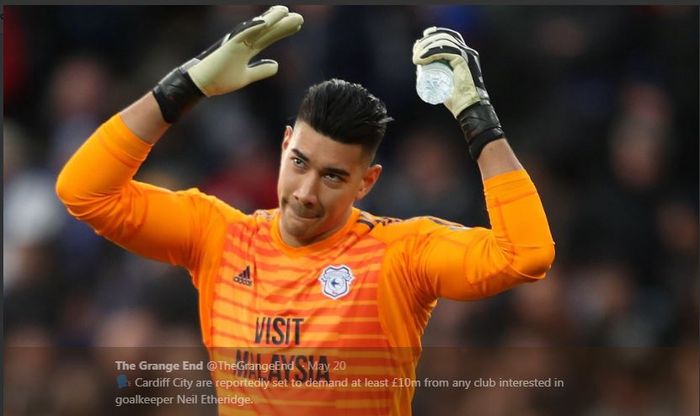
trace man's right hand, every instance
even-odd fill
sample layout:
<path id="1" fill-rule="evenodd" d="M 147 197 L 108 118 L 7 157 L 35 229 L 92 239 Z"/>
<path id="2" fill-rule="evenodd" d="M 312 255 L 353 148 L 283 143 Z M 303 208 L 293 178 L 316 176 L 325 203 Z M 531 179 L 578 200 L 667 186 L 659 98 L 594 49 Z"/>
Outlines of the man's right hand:
<path id="1" fill-rule="evenodd" d="M 237 90 L 251 83 L 275 75 L 279 66 L 274 60 L 264 59 L 250 62 L 259 52 L 271 44 L 298 31 L 303 23 L 302 15 L 289 12 L 286 6 L 273 6 L 261 15 L 239 24 L 230 32 L 201 54 L 173 70 L 156 85 L 153 92 L 165 121 L 169 123 L 175 122 L 201 98 L 224 94 Z"/>

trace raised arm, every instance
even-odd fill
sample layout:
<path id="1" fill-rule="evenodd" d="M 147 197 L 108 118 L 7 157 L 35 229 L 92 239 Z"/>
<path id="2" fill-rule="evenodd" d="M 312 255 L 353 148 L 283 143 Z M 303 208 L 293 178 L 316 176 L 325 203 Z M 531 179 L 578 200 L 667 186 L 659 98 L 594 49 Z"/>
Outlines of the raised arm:
<path id="1" fill-rule="evenodd" d="M 222 220 L 222 211 L 238 212 L 234 210 L 225 210 L 222 203 L 195 190 L 175 192 L 138 182 L 132 179 L 154 145 L 169 127 L 202 98 L 232 92 L 260 79 L 274 75 L 278 68 L 277 62 L 270 60 L 249 61 L 271 43 L 297 32 L 303 21 L 300 15 L 290 12 L 283 6 L 274 6 L 261 15 L 240 24 L 200 55 L 177 67 L 162 79 L 151 92 L 142 97 L 98 128 L 65 165 L 57 180 L 56 190 L 59 197 L 73 216 L 91 225 L 96 232 L 124 247 L 144 256 L 193 268 L 200 262 L 200 243 L 209 239 L 207 233 L 211 223 Z"/>
<path id="2" fill-rule="evenodd" d="M 446 28 L 432 27 L 424 31 L 424 36 L 415 43 L 413 50 L 413 63 L 419 66 L 438 60 L 448 63 L 453 71 L 454 91 L 444 104 L 452 113 L 461 126 L 472 158 L 478 163 L 484 183 L 485 198 L 492 229 L 478 228 L 470 229 L 446 226 L 436 227 L 415 239 L 414 248 L 418 254 L 416 268 L 427 283 L 430 296 L 443 296 L 456 299 L 470 299 L 492 295 L 520 283 L 543 278 L 554 259 L 554 244 L 543 207 L 535 187 L 510 147 L 485 87 L 477 51 L 466 45 L 460 33 Z"/>
<path id="3" fill-rule="evenodd" d="M 202 53 L 167 74 L 156 86 L 154 90 L 121 112 L 122 119 L 132 132 L 149 144 L 155 143 L 164 133 L 172 122 L 176 121 L 202 98 L 230 93 L 251 83 L 275 75 L 278 69 L 277 62 L 268 58 L 250 62 L 259 52 L 273 43 L 298 31 L 303 23 L 303 17 L 296 13 L 290 13 L 285 6 L 273 6 L 260 16 L 241 23 Z"/>

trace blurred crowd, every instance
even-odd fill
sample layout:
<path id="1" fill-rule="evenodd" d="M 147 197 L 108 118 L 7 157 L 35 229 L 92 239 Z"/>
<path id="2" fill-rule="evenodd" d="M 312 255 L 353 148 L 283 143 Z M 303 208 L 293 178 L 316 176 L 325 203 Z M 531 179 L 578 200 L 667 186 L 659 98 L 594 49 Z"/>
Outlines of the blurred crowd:
<path id="1" fill-rule="evenodd" d="M 140 171 L 136 179 L 173 189 L 197 187 L 246 212 L 276 206 L 276 180 L 283 127 L 293 122 L 300 99 L 308 85 L 333 77 L 359 82 L 384 101 L 393 119 L 377 158 L 385 171 L 372 193 L 359 206 L 375 214 L 403 218 L 429 214 L 471 226 L 488 226 L 479 172 L 469 157 L 458 126 L 445 108 L 422 103 L 414 92 L 415 68 L 410 61 L 412 44 L 427 26 L 446 26 L 461 32 L 469 45 L 480 51 L 485 82 L 511 144 L 539 189 L 557 246 L 557 259 L 546 280 L 481 301 L 465 303 L 440 300 L 423 339 L 427 357 L 447 346 L 479 349 L 480 375 L 522 373 L 512 356 L 550 350 L 533 359 L 556 376 L 569 377 L 570 387 L 546 400 L 524 391 L 494 389 L 436 402 L 429 391 L 417 392 L 415 414 L 579 415 L 690 415 L 698 412 L 698 129 L 698 7 L 691 6 L 566 7 L 388 6 L 294 6 L 289 7 L 306 17 L 302 31 L 262 52 L 281 63 L 277 76 L 201 104 L 164 136 Z M 5 413 L 9 415 L 109 414 L 72 388 L 45 388 L 51 381 L 72 377 L 86 391 L 101 383 L 88 355 L 68 353 L 108 347 L 199 346 L 197 296 L 186 271 L 140 258 L 98 237 L 88 226 L 71 218 L 54 195 L 55 178 L 65 161 L 102 122 L 150 89 L 170 69 L 202 51 L 238 22 L 261 13 L 263 6 L 134 7 L 130 6 L 4 6 L 4 150 L 3 271 L 5 354 Z M 8 364 L 30 354 L 36 373 Z"/>

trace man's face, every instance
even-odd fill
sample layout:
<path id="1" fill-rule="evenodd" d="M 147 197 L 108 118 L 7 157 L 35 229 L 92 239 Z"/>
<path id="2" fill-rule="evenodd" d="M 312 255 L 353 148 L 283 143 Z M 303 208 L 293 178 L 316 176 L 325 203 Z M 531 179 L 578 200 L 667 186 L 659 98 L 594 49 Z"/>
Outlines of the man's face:
<path id="1" fill-rule="evenodd" d="M 360 144 L 346 144 L 335 141 L 317 132 L 306 123 L 298 121 L 293 129 L 288 126 L 285 130 L 278 183 L 278 195 L 280 206 L 280 233 L 286 243 L 293 246 L 307 245 L 323 239 L 339 229 L 344 225 L 350 214 L 353 203 L 366 195 L 377 180 L 381 171 L 381 165 L 369 165 L 369 157 L 363 153 Z"/>

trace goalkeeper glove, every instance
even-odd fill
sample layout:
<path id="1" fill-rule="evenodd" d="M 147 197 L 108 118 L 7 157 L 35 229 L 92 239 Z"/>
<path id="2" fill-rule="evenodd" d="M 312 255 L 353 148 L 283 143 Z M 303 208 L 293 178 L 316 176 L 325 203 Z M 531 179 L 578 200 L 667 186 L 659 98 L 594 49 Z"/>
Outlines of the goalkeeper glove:
<path id="1" fill-rule="evenodd" d="M 230 32 L 201 54 L 176 68 L 164 77 L 152 90 L 165 121 L 169 123 L 175 122 L 204 96 L 210 97 L 235 91 L 251 83 L 271 76 L 277 73 L 279 63 L 270 59 L 263 59 L 253 62 L 249 61 L 262 50 L 274 42 L 297 32 L 303 23 L 302 15 L 289 12 L 286 6 L 273 6 L 261 15 L 239 24 Z"/>
<path id="2" fill-rule="evenodd" d="M 459 33 L 450 29 L 438 27 L 431 27 L 423 31 L 423 37 L 414 43 L 412 60 L 415 65 L 423 65 L 439 60 L 448 62 L 453 71 L 454 83 L 454 89 L 452 95 L 443 103 L 459 122 L 468 144 L 470 153 L 473 159 L 477 160 L 484 146 L 491 141 L 504 137 L 501 125 L 486 91 L 480 67 L 478 52 L 467 46 Z"/>

